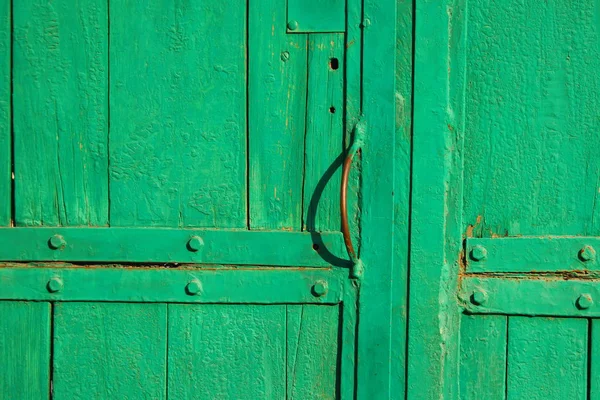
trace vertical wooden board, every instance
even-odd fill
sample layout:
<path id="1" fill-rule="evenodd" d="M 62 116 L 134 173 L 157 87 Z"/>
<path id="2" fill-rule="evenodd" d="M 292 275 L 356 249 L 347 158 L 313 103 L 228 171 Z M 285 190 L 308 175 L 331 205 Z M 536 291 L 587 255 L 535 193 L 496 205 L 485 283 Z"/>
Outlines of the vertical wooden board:
<path id="1" fill-rule="evenodd" d="M 2 366 L 0 372 L 0 397 L 8 399 L 31 400 L 48 399 L 50 394 L 50 304 L 46 303 L 1 301 L 0 306 L 0 362 Z"/>
<path id="2" fill-rule="evenodd" d="M 111 226 L 223 227 L 246 227 L 246 1 L 210 2 L 158 0 L 134 0 L 130 1 L 111 1 L 110 20 L 111 117 L 110 150 Z"/>
<path id="3" fill-rule="evenodd" d="M 286 34 L 286 6 L 277 0 L 263 0 L 249 7 L 249 82 L 249 179 L 250 229 L 285 229 L 302 230 L 302 195 L 307 79 L 307 34 Z"/>
<path id="4" fill-rule="evenodd" d="M 339 398 L 337 391 L 338 363 L 338 346 L 340 310 L 338 306 L 304 305 L 289 305 L 287 309 L 286 327 L 287 337 L 287 361 L 287 399 L 332 399 Z"/>
<path id="5" fill-rule="evenodd" d="M 537 400 L 587 399 L 587 377 L 588 321 L 584 319 L 561 319 L 551 318 L 509 317 L 508 338 L 507 398 L 511 400 Z"/>
<path id="6" fill-rule="evenodd" d="M 343 153 L 343 90 L 344 34 L 309 34 L 308 39 L 309 46 L 308 55 L 308 76 L 304 176 L 304 196 L 303 229 L 311 231 L 340 231 L 339 195 L 341 178 L 340 171 Z"/>
<path id="7" fill-rule="evenodd" d="M 107 79 L 108 25 L 107 2 L 102 0 L 79 1 L 57 0 L 50 2 L 43 0 L 24 0 L 14 2 L 14 37 L 13 82 L 15 201 L 16 225 L 80 225 L 103 226 L 108 224 L 108 185 L 107 126 L 108 88 Z"/>
<path id="8" fill-rule="evenodd" d="M 460 400 L 476 400 L 480 399 L 499 400 L 505 400 L 507 329 L 507 316 L 481 315 L 462 315 L 461 320 L 460 345 L 460 371 L 459 375 L 460 387 Z"/>
<path id="9" fill-rule="evenodd" d="M 11 91 L 11 25 L 12 21 L 11 8 L 11 0 L 0 0 L 0 226 L 7 226 L 11 224 L 12 202 L 12 196 L 11 179 L 12 168 L 11 164 L 12 130 Z"/>
<path id="10" fill-rule="evenodd" d="M 105 303 L 56 303 L 54 315 L 53 386 L 54 400 L 95 399 L 166 399 L 166 348 L 167 323 L 166 304 Z"/>
<path id="11" fill-rule="evenodd" d="M 533 0 L 483 0 L 469 3 L 467 37 L 467 60 L 466 79 L 470 83 L 465 95 L 466 111 L 465 150 L 465 221 L 475 226 L 473 234 L 478 237 L 530 235 L 600 235 L 600 210 L 599 204 L 600 160 L 595 149 L 600 145 L 598 110 L 600 106 L 600 80 L 597 72 L 600 67 L 600 20 L 598 16 L 599 0 L 575 0 L 568 2 L 548 2 Z"/>
<path id="12" fill-rule="evenodd" d="M 197 398 L 202 399 L 234 399 L 238 400 L 271 399 L 281 399 L 285 397 L 285 306 L 221 305 L 176 305 L 169 305 L 168 356 L 168 398 L 172 400 Z"/>
<path id="13" fill-rule="evenodd" d="M 590 375 L 589 378 L 589 400 L 600 400 L 600 319 L 591 319 L 589 323 L 591 324 L 591 330 L 589 339 L 590 343 L 589 366 Z"/>

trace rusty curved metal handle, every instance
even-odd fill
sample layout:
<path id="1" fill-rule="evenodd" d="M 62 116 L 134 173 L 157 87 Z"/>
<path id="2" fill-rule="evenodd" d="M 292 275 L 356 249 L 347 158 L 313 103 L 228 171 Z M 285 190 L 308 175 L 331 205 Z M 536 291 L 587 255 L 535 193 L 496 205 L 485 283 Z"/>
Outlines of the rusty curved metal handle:
<path id="1" fill-rule="evenodd" d="M 341 224 L 341 228 L 345 245 L 349 256 L 354 265 L 358 260 L 353 244 L 348 219 L 347 193 L 349 177 L 354 156 L 360 151 L 362 144 L 365 128 L 363 122 L 359 121 L 354 130 L 354 140 L 348 151 L 342 167 L 342 174 L 340 200 Z"/>

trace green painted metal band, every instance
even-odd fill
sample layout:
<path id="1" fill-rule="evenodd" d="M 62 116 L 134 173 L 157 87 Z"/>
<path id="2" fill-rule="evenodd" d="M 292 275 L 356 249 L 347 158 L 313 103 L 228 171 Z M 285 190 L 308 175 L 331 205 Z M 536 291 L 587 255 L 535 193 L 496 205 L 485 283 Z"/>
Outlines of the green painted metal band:
<path id="1" fill-rule="evenodd" d="M 101 268 L 0 268 L 0 300 L 69 301 L 153 302 L 266 304 L 281 303 L 305 303 L 336 304 L 342 301 L 344 290 L 344 276 L 348 275 L 342 270 L 308 269 L 187 269 Z M 317 282 L 326 288 L 324 293 L 316 293 L 313 287 Z"/>
<path id="2" fill-rule="evenodd" d="M 469 238 L 466 243 L 467 273 L 474 273 L 550 272 L 576 270 L 598 270 L 599 266 L 596 256 L 596 250 L 600 250 L 600 237 L 548 237 L 522 237 L 500 238 Z"/>
<path id="3" fill-rule="evenodd" d="M 462 280 L 462 289 L 460 293 L 460 301 L 467 312 L 477 314 L 496 314 L 537 316 L 600 317 L 600 281 L 580 279 L 567 280 L 563 277 L 550 277 L 538 276 L 529 278 L 517 277 L 513 278 L 499 277 L 480 278 L 476 277 L 467 277 Z"/>
<path id="4" fill-rule="evenodd" d="M 107 263 L 116 262 L 139 263 L 194 263 L 248 265 L 294 266 L 311 267 L 348 266 L 349 262 L 344 259 L 345 251 L 341 233 L 315 233 L 268 231 L 200 230 L 129 228 L 0 228 L 0 261 L 53 261 Z"/>

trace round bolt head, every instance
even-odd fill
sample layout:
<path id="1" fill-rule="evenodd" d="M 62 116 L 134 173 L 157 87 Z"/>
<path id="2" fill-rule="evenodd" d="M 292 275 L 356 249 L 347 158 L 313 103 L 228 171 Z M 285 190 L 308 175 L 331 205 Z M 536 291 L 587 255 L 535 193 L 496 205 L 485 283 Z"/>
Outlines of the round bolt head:
<path id="1" fill-rule="evenodd" d="M 591 261 L 595 260 L 596 256 L 596 252 L 592 246 L 586 245 L 580 250 L 579 254 L 579 258 L 583 261 Z"/>
<path id="2" fill-rule="evenodd" d="M 471 258 L 475 261 L 481 261 L 487 258 L 487 249 L 484 247 L 479 245 L 475 245 L 471 250 Z"/>
<path id="3" fill-rule="evenodd" d="M 281 60 L 285 62 L 289 60 L 290 56 L 290 53 L 287 51 L 283 51 L 281 54 Z"/>
<path id="4" fill-rule="evenodd" d="M 593 306 L 594 303 L 591 295 L 587 293 L 585 293 L 580 295 L 576 302 L 577 307 L 582 310 L 588 309 Z"/>
<path id="5" fill-rule="evenodd" d="M 475 305 L 483 305 L 487 300 L 487 295 L 485 292 L 479 291 L 474 291 L 471 296 L 471 302 Z"/>
<path id="6" fill-rule="evenodd" d="M 196 295 L 200 294 L 202 290 L 202 286 L 200 281 L 195 279 L 195 280 L 190 281 L 186 286 L 186 290 L 187 294 L 192 295 Z"/>
<path id="7" fill-rule="evenodd" d="M 299 25 L 297 21 L 293 20 L 292 20 L 288 22 L 287 26 L 290 31 L 294 31 L 298 29 Z"/>
<path id="8" fill-rule="evenodd" d="M 317 281 L 312 287 L 312 292 L 314 296 L 319 297 L 324 296 L 328 291 L 328 286 L 327 282 L 323 281 Z"/>
<path id="9" fill-rule="evenodd" d="M 53 277 L 48 281 L 47 286 L 47 290 L 52 293 L 54 293 L 58 292 L 62 290 L 64 286 L 62 279 L 61 279 L 57 277 Z"/>
<path id="10" fill-rule="evenodd" d="M 54 235 L 48 240 L 48 244 L 50 248 L 54 250 L 62 249 L 67 245 L 66 241 L 62 235 Z"/>
<path id="11" fill-rule="evenodd" d="M 201 237 L 197 236 L 192 236 L 189 240 L 187 244 L 187 247 L 189 251 L 195 252 L 199 251 L 203 248 L 204 244 L 204 243 Z"/>

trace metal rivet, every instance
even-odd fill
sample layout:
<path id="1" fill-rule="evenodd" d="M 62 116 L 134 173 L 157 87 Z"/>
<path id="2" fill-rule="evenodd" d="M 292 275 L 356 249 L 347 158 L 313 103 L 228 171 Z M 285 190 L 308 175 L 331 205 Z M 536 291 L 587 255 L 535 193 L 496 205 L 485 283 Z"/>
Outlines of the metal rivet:
<path id="1" fill-rule="evenodd" d="M 198 280 L 191 280 L 186 286 L 186 292 L 190 295 L 195 295 L 199 294 L 202 290 L 202 286 L 200 281 Z"/>
<path id="2" fill-rule="evenodd" d="M 477 245 L 472 248 L 472 249 L 470 254 L 472 259 L 475 261 L 481 261 L 487 258 L 487 250 L 484 246 Z"/>
<path id="3" fill-rule="evenodd" d="M 596 252 L 592 246 L 586 245 L 580 250 L 579 255 L 580 259 L 583 261 L 591 261 L 595 259 L 596 257 Z"/>
<path id="4" fill-rule="evenodd" d="M 48 281 L 47 286 L 47 290 L 52 293 L 58 292 L 62 290 L 64 285 L 63 284 L 63 280 L 57 277 L 53 277 Z"/>
<path id="5" fill-rule="evenodd" d="M 287 51 L 285 51 L 281 53 L 281 60 L 285 62 L 288 61 L 290 57 L 290 53 Z"/>
<path id="6" fill-rule="evenodd" d="M 65 247 L 67 243 L 63 236 L 56 234 L 58 235 L 54 235 L 48 240 L 48 244 L 50 248 L 54 250 L 61 249 Z"/>
<path id="7" fill-rule="evenodd" d="M 201 237 L 197 236 L 192 236 L 189 240 L 187 244 L 187 247 L 189 251 L 196 252 L 201 250 L 204 245 L 204 243 Z"/>
<path id="8" fill-rule="evenodd" d="M 471 298 L 471 302 L 475 305 L 482 305 L 486 302 L 488 297 L 486 293 L 481 291 L 476 290 L 472 293 Z"/>
<path id="9" fill-rule="evenodd" d="M 579 296 L 576 302 L 577 307 L 582 310 L 588 309 L 589 308 L 594 304 L 593 299 L 591 295 L 587 293 L 584 293 Z"/>
<path id="10" fill-rule="evenodd" d="M 371 24 L 371 22 L 369 18 L 365 18 L 363 22 L 359 25 L 363 28 L 368 28 Z"/>
<path id="11" fill-rule="evenodd" d="M 292 20 L 288 22 L 287 26 L 289 30 L 294 31 L 298 29 L 299 25 L 297 21 L 293 20 Z"/>
<path id="12" fill-rule="evenodd" d="M 317 281 L 312 287 L 312 292 L 314 296 L 320 297 L 325 295 L 328 291 L 328 286 L 327 282 L 323 281 Z"/>

